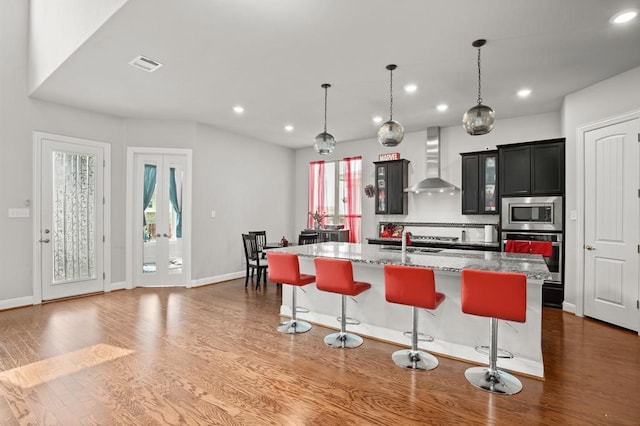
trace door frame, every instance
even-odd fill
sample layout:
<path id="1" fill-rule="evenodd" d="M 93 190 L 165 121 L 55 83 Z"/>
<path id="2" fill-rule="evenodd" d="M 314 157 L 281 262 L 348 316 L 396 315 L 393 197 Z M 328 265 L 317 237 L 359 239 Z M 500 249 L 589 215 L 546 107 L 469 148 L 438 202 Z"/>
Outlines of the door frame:
<path id="1" fill-rule="evenodd" d="M 127 147 L 126 181 L 126 204 L 125 208 L 126 222 L 125 254 L 126 260 L 125 268 L 126 288 L 131 289 L 135 288 L 134 283 L 135 277 L 134 272 L 134 245 L 139 237 L 139 233 L 134 232 L 134 214 L 138 214 L 135 205 L 135 195 L 134 180 L 135 172 L 135 158 L 137 154 L 148 155 L 180 155 L 185 157 L 185 174 L 184 178 L 185 188 L 182 195 L 183 207 L 183 222 L 182 226 L 183 236 L 186 235 L 183 248 L 184 258 L 188 259 L 184 266 L 185 282 L 185 287 L 190 288 L 194 285 L 191 277 L 192 263 L 191 250 L 192 226 L 191 228 L 192 210 L 192 149 L 140 147 Z"/>
<path id="2" fill-rule="evenodd" d="M 584 257 L 585 219 L 585 175 L 586 171 L 585 156 L 585 149 L 586 133 L 595 130 L 617 124 L 634 119 L 640 119 L 640 110 L 634 110 L 632 111 L 578 127 L 576 131 L 576 153 L 578 157 L 576 175 L 576 202 L 577 214 L 575 251 L 580 254 L 576 256 L 576 301 L 575 314 L 578 316 L 584 316 L 584 305 L 585 285 L 584 268 L 585 262 Z M 638 315 L 639 329 L 640 331 L 640 312 Z"/>
<path id="3" fill-rule="evenodd" d="M 101 148 L 104 153 L 103 184 L 103 233 L 104 237 L 103 248 L 104 285 L 103 292 L 110 292 L 112 288 L 111 281 L 111 144 L 104 142 L 43 132 L 33 131 L 33 158 L 32 191 L 33 195 L 32 206 L 33 217 L 32 224 L 32 266 L 33 276 L 32 280 L 33 292 L 33 304 L 42 304 L 42 262 L 40 237 L 41 233 L 41 201 L 42 190 L 41 186 L 42 150 L 42 139 L 54 139 L 63 142 Z"/>

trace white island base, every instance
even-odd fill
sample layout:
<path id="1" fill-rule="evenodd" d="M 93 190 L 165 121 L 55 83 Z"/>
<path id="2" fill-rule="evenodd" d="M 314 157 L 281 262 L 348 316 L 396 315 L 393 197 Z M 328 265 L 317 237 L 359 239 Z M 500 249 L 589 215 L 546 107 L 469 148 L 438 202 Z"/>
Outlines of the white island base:
<path id="1" fill-rule="evenodd" d="M 419 342 L 418 347 L 437 355 L 468 361 L 477 364 L 488 364 L 488 356 L 475 350 L 476 346 L 489 346 L 490 319 L 466 314 L 461 311 L 460 272 L 455 272 L 435 270 L 436 290 L 445 294 L 446 298 L 438 308 L 432 311 L 419 308 L 419 322 L 418 331 L 434 337 L 434 342 Z M 361 321 L 360 325 L 348 325 L 347 330 L 365 337 L 378 339 L 409 347 L 412 342 L 402 334 L 412 328 L 411 307 L 386 302 L 384 286 L 383 265 L 353 262 L 354 279 L 372 284 L 371 288 L 353 299 L 347 297 L 347 316 Z M 499 321 L 498 346 L 514 355 L 512 359 L 498 358 L 498 368 L 537 378 L 544 378 L 544 372 L 541 347 L 542 281 L 529 277 L 527 283 L 527 310 L 525 323 Z M 318 325 L 339 329 L 339 323 L 336 318 L 341 314 L 341 295 L 320 291 L 312 283 L 297 291 L 297 304 L 309 309 L 309 313 L 299 313 L 297 317 Z M 283 304 L 280 311 L 282 316 L 291 316 L 292 286 L 282 285 Z M 299 256 L 301 273 L 315 274 L 313 257 Z M 366 350 L 366 343 L 358 350 Z"/>

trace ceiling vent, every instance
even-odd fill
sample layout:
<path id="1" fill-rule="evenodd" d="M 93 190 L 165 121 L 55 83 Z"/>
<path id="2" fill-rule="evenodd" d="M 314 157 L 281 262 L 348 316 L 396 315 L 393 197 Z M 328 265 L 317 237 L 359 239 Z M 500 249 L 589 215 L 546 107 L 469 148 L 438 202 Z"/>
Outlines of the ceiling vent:
<path id="1" fill-rule="evenodd" d="M 162 64 L 148 57 L 140 55 L 135 58 L 129 62 L 129 64 L 139 69 L 143 70 L 147 72 L 153 72 L 162 66 Z"/>

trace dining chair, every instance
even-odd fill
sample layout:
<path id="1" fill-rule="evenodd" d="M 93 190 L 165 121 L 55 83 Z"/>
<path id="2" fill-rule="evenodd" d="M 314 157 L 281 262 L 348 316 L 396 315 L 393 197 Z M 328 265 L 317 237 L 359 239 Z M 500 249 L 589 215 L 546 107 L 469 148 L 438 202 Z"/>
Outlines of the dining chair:
<path id="1" fill-rule="evenodd" d="M 261 276 L 264 276 L 263 280 L 266 285 L 268 263 L 266 259 L 262 257 L 262 252 L 258 249 L 257 234 L 242 234 L 244 252 L 245 252 L 246 273 L 245 280 L 245 288 L 248 284 L 249 274 L 253 280 L 254 271 L 257 271 L 257 275 L 256 288 L 259 287 Z"/>
<path id="2" fill-rule="evenodd" d="M 313 244 L 317 243 L 318 241 L 319 236 L 318 232 L 314 232 L 312 233 L 301 233 L 298 238 L 298 245 Z"/>
<path id="3" fill-rule="evenodd" d="M 251 235 L 255 235 L 258 248 L 258 251 L 261 252 L 262 259 L 266 258 L 266 254 L 264 251 L 264 247 L 266 246 L 267 242 L 266 231 L 249 231 L 248 233 Z"/>

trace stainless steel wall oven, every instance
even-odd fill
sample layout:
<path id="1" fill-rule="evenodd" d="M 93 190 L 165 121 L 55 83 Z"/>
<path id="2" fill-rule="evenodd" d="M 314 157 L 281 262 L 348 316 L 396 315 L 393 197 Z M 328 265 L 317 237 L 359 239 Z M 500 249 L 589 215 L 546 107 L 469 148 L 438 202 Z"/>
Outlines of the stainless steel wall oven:
<path id="1" fill-rule="evenodd" d="M 542 196 L 540 197 L 502 197 L 501 202 L 501 250 L 505 252 L 507 241 L 538 241 L 551 243 L 552 250 L 549 256 L 544 255 L 544 259 L 552 276 L 551 280 L 545 281 L 543 288 L 543 304 L 550 306 L 561 307 L 564 296 L 564 288 L 563 284 L 564 268 L 563 261 L 564 253 L 563 233 L 564 229 L 563 196 Z"/>

